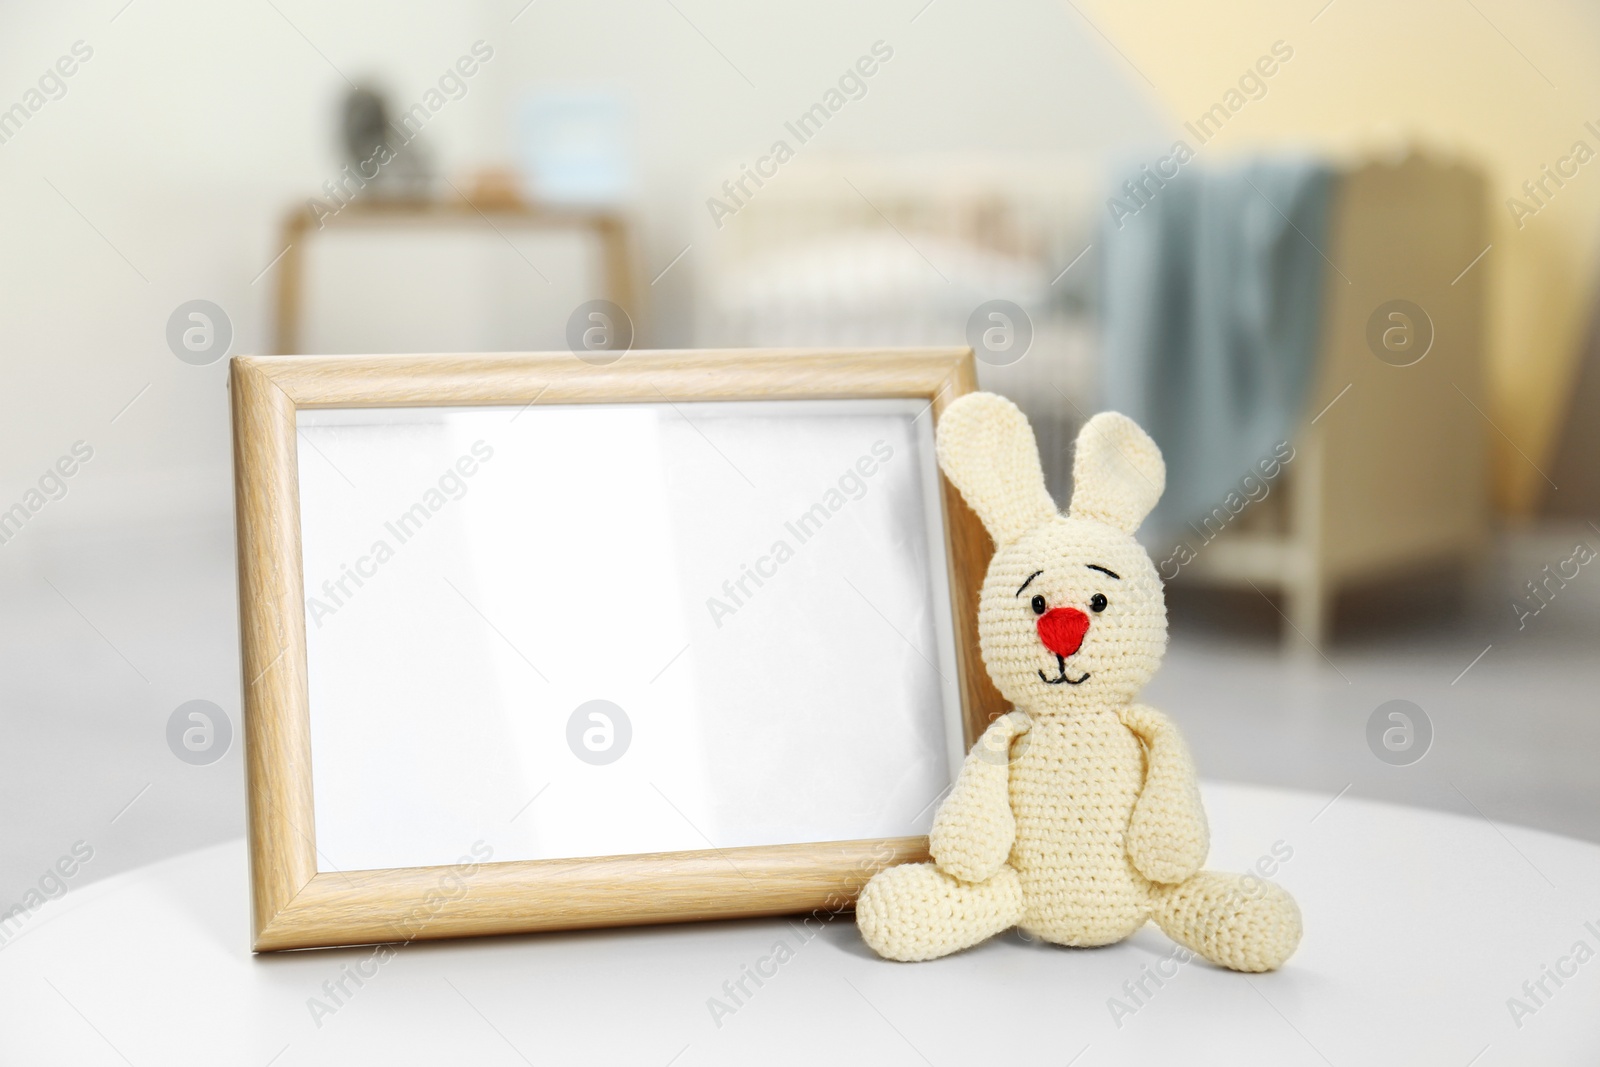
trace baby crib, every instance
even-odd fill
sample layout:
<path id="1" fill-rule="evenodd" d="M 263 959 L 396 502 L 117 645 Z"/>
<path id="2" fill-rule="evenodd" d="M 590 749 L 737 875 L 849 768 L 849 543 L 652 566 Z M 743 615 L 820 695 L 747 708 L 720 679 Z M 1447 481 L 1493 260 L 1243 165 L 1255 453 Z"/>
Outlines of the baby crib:
<path id="1" fill-rule="evenodd" d="M 1023 307 L 1033 327 L 1027 356 L 1004 366 L 979 361 L 980 384 L 1014 398 L 1035 424 L 1053 493 L 1065 500 L 1070 484 L 1070 445 L 1082 420 L 1095 409 L 1092 293 L 1095 210 L 1092 171 L 1067 159 L 970 162 L 927 157 L 902 159 L 799 159 L 743 205 L 711 242 L 698 280 L 697 341 L 707 345 L 879 345 L 966 344 L 968 321 L 979 304 L 991 299 L 1007 299 Z"/>
<path id="2" fill-rule="evenodd" d="M 1392 160 L 1365 160 L 1342 166 L 1328 227 L 1328 270 L 1313 387 L 1293 449 L 1270 493 L 1197 547 L 1177 572 L 1183 583 L 1247 587 L 1281 599 L 1287 642 L 1317 650 L 1327 640 L 1336 593 L 1345 587 L 1443 563 L 1471 563 L 1486 546 L 1488 521 L 1482 312 L 1486 229 L 1483 180 L 1473 169 L 1413 152 Z M 798 161 L 726 219 L 698 277 L 697 340 L 708 345 L 965 344 L 972 310 L 988 299 L 1003 298 L 1022 306 L 1033 323 L 1033 344 L 1026 357 L 1004 366 L 979 361 L 980 384 L 1014 399 L 1034 423 L 1052 492 L 1059 501 L 1070 496 L 1070 445 L 1082 421 L 1097 408 L 1096 237 L 1106 196 L 1100 166 L 1070 159 L 835 159 Z M 1410 300 L 1431 320 L 1432 343 L 1418 363 L 1400 367 L 1379 358 L 1368 343 L 1368 322 L 1381 304 Z M 1150 545 L 1159 562 L 1170 546 Z"/>

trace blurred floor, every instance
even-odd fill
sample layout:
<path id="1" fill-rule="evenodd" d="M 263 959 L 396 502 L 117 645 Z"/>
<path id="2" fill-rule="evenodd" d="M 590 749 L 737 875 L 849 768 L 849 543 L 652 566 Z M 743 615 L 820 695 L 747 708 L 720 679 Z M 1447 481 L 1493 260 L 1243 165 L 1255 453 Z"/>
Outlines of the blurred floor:
<path id="1" fill-rule="evenodd" d="M 1511 605 L 1514 592 L 1546 564 L 1566 559 L 1579 539 L 1600 545 L 1600 533 L 1582 523 L 1503 536 L 1474 593 L 1451 599 L 1437 585 L 1398 583 L 1342 605 L 1337 640 L 1321 652 L 1283 655 L 1272 607 L 1260 598 L 1174 590 L 1172 651 L 1144 699 L 1173 716 L 1186 733 L 1203 776 L 1386 799 L 1600 840 L 1600 780 L 1591 763 L 1600 743 L 1595 694 L 1600 691 L 1600 567 L 1587 567 L 1519 632 Z M 5 546 L 35 553 L 7 557 L 0 584 L 10 610 L 0 614 L 0 690 L 9 730 L 0 751 L 0 801 L 12 816 L 0 848 L 0 911 L 10 906 L 80 839 L 95 849 L 73 886 L 245 831 L 231 530 L 217 524 L 175 531 L 122 531 L 101 541 Z M 166 721 L 178 704 L 200 697 L 221 705 L 234 720 L 231 751 L 210 767 L 184 765 L 166 748 Z M 1366 720 L 1381 703 L 1398 698 L 1414 701 L 1432 719 L 1436 735 L 1427 756 L 1410 767 L 1386 766 L 1366 746 Z"/>
<path id="2" fill-rule="evenodd" d="M 1581 521 L 1501 535 L 1482 572 L 1466 583 L 1442 575 L 1399 579 L 1341 600 L 1333 642 L 1317 652 L 1293 635 L 1281 648 L 1275 607 L 1258 594 L 1179 589 L 1170 594 L 1173 646 L 1144 699 L 1171 714 L 1185 731 L 1203 777 L 1288 786 L 1336 795 L 1339 791 L 1525 825 L 1600 841 L 1600 777 L 1594 772 L 1593 753 L 1600 750 L 1600 642 L 1600 559 L 1585 567 L 1520 629 L 1512 601 L 1545 566 L 1569 559 L 1579 541 L 1600 547 L 1600 532 Z M 1396 698 L 1413 702 L 1430 718 L 1435 735 L 1427 755 L 1409 766 L 1388 766 L 1367 748 L 1367 721 L 1377 707 Z"/>
<path id="3" fill-rule="evenodd" d="M 0 801 L 8 815 L 0 847 L 0 912 L 9 908 L 80 840 L 94 852 L 71 882 L 73 886 L 244 832 L 244 786 L 239 737 L 239 663 L 231 524 L 216 521 L 200 527 L 107 531 L 102 538 L 46 540 L 28 528 L 6 547 L 0 576 L 0 693 L 7 733 L 0 749 Z M 185 765 L 166 747 L 167 720 L 180 703 L 208 699 L 224 709 L 236 727 L 229 752 L 210 766 Z"/>

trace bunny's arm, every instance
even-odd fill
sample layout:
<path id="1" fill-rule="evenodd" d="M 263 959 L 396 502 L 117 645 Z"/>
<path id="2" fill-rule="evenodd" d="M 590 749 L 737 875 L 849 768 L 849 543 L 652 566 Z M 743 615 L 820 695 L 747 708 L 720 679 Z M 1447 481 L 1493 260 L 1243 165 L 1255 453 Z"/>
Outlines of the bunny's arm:
<path id="1" fill-rule="evenodd" d="M 1010 748 L 1014 739 L 1028 730 L 1032 721 L 1021 711 L 1012 711 L 994 721 L 969 752 L 953 788 L 938 810 L 930 832 L 930 852 L 939 869 L 965 882 L 982 882 L 996 873 L 1009 855 L 1015 836 L 1015 822 L 1009 799 Z"/>
<path id="2" fill-rule="evenodd" d="M 1141 739 L 1146 751 L 1146 773 L 1143 788 L 1134 809 L 1126 835 L 1126 847 L 1133 864 L 1146 878 L 1159 883 L 1180 883 L 1196 872 L 1205 861 L 1209 845 L 1209 832 L 1198 789 L 1197 777 L 1188 748 L 1175 726 L 1162 713 L 1143 705 L 1129 705 L 1120 712 L 1121 722 Z"/>

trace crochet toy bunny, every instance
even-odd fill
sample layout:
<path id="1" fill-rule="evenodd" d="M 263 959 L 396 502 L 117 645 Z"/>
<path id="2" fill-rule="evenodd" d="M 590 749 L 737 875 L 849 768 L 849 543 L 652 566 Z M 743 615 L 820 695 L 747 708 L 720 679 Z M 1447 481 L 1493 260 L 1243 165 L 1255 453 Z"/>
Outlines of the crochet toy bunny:
<path id="1" fill-rule="evenodd" d="M 866 942 L 884 958 L 929 960 L 966 948 L 1013 927 L 1052 943 L 1082 947 L 1120 942 L 1152 920 L 1173 939 L 1216 964 L 1242 972 L 1278 968 L 1296 949 L 1302 928 L 1293 897 L 1272 883 L 1199 870 L 1208 852 L 1208 831 L 1190 755 L 1176 728 L 1162 713 L 1133 701 L 1158 667 L 1167 643 L 1163 589 L 1149 557 L 1132 535 L 1164 490 L 1165 468 L 1157 447 L 1133 421 L 1115 412 L 1092 417 L 1077 437 L 1071 510 L 1060 516 L 1045 488 L 1032 429 L 1016 406 L 999 396 L 975 392 L 955 400 L 944 413 L 936 434 L 939 464 L 991 533 L 996 547 L 980 596 L 980 646 L 989 675 L 1015 709 L 994 721 L 971 750 L 929 833 L 933 862 L 890 867 L 870 879 L 857 903 L 857 923 Z"/>

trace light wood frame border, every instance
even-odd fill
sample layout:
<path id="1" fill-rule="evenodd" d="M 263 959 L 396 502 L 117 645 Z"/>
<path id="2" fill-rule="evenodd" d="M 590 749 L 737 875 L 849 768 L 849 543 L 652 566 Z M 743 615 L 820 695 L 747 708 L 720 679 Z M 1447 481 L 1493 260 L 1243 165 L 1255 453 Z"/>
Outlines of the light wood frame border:
<path id="1" fill-rule="evenodd" d="M 594 858 L 525 861 L 319 874 L 315 849 L 296 439 L 297 410 L 315 408 L 544 404 L 776 399 L 923 398 L 937 421 L 948 402 L 977 387 L 970 348 L 862 350 L 703 350 L 630 352 L 610 366 L 596 366 L 567 353 L 331 357 L 279 356 L 234 358 L 231 369 L 243 684 L 254 947 L 258 951 L 544 930 L 848 909 L 868 876 L 887 865 L 927 857 L 927 838 L 797 844 Z M 968 745 L 1005 706 L 982 665 L 976 629 L 978 595 L 992 549 L 990 539 L 953 487 L 940 479 L 964 724 Z"/>

